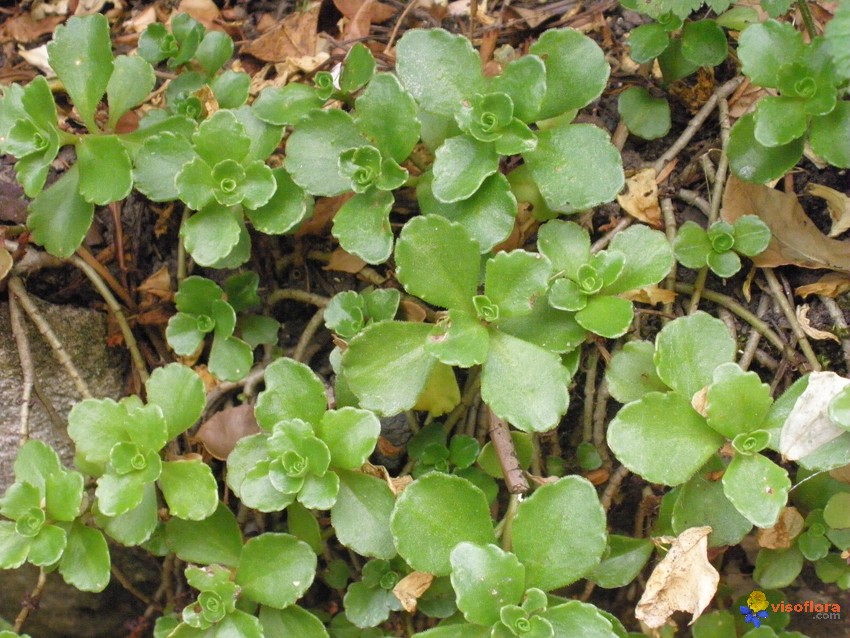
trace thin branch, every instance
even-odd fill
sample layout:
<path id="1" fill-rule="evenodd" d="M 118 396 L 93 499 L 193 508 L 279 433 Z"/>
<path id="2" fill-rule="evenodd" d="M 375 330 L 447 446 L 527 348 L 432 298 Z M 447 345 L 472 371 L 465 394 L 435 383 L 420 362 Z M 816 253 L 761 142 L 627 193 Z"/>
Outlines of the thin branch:
<path id="1" fill-rule="evenodd" d="M 8 282 L 9 291 L 17 297 L 21 306 L 50 346 L 55 357 L 64 368 L 83 398 L 92 398 L 93 396 L 88 386 L 50 325 L 42 315 L 26 291 L 21 279 L 13 275 Z"/>
<path id="2" fill-rule="evenodd" d="M 687 145 L 703 124 L 715 107 L 720 99 L 725 98 L 732 94 L 743 80 L 743 75 L 728 81 L 719 87 L 691 120 L 685 130 L 667 151 L 655 162 L 654 166 L 656 173 L 660 173 L 664 166 L 678 155 Z"/>
<path id="3" fill-rule="evenodd" d="M 587 356 L 583 411 L 583 441 L 590 442 L 593 436 L 593 417 L 594 399 L 596 388 L 596 381 L 599 356 L 599 350 L 596 348 L 592 348 Z"/>
<path id="4" fill-rule="evenodd" d="M 46 584 L 47 575 L 44 568 L 40 568 L 36 585 L 31 592 L 27 594 L 20 611 L 15 620 L 13 627 L 14 632 L 19 634 L 31 611 L 37 609 L 44 588 Z"/>
<path id="5" fill-rule="evenodd" d="M 267 307 L 272 307 L 281 301 L 288 300 L 292 300 L 310 304 L 323 308 L 329 304 L 330 300 L 329 298 L 313 293 L 296 289 L 279 289 L 270 293 L 266 301 Z"/>
<path id="6" fill-rule="evenodd" d="M 23 445 L 29 439 L 29 423 L 30 405 L 34 382 L 34 369 L 29 342 L 20 307 L 16 295 L 9 294 L 9 305 L 11 329 L 15 340 L 21 365 L 23 385 L 20 412 L 19 445 Z"/>
<path id="7" fill-rule="evenodd" d="M 512 494 L 523 494 L 528 492 L 529 485 L 518 459 L 516 451 L 507 423 L 499 417 L 488 406 L 489 418 L 489 435 L 500 463 L 508 490 Z"/>
<path id="8" fill-rule="evenodd" d="M 660 205 L 664 222 L 666 236 L 671 245 L 676 237 L 677 231 L 675 216 L 675 212 L 671 198 L 667 197 L 661 199 Z M 673 259 L 673 264 L 671 269 L 665 280 L 665 287 L 669 290 L 674 290 L 676 284 L 678 263 Z M 673 311 L 673 301 L 663 303 L 663 310 L 666 315 L 672 315 Z M 662 319 L 666 323 L 668 319 Z"/>
<path id="9" fill-rule="evenodd" d="M 118 302 L 106 284 L 96 271 L 85 261 L 75 255 L 67 260 L 81 270 L 95 287 L 111 311 L 121 331 L 140 379 L 143 384 L 148 380 L 148 374 L 147 367 L 139 349 L 138 344 Z"/>
<path id="10" fill-rule="evenodd" d="M 814 371 L 821 371 L 821 366 L 806 336 L 799 323 L 794 309 L 785 294 L 772 268 L 764 268 L 763 270 L 771 292 L 785 315 L 793 331 L 799 342 L 800 348 Z"/>
<path id="11" fill-rule="evenodd" d="M 711 199 L 711 206 L 708 221 L 709 225 L 718 219 L 721 202 L 728 172 L 728 158 L 726 150 L 728 145 L 730 128 L 729 109 L 728 101 L 724 98 L 721 98 L 718 105 L 721 143 L 721 153 L 715 174 L 714 184 Z"/>
<path id="12" fill-rule="evenodd" d="M 613 228 L 606 233 L 591 246 L 591 253 L 596 253 L 604 249 L 610 242 L 614 236 L 631 225 L 633 221 L 633 218 L 629 216 L 621 219 L 614 228 Z"/>
<path id="13" fill-rule="evenodd" d="M 309 320 L 302 333 L 297 344 L 292 353 L 292 357 L 295 361 L 304 362 L 305 353 L 310 342 L 323 324 L 324 312 L 324 308 L 320 307 Z"/>
<path id="14" fill-rule="evenodd" d="M 850 373 L 850 340 L 847 336 L 848 325 L 843 312 L 834 299 L 824 296 L 818 296 L 832 319 L 836 327 L 842 331 L 841 345 L 848 373 Z"/>

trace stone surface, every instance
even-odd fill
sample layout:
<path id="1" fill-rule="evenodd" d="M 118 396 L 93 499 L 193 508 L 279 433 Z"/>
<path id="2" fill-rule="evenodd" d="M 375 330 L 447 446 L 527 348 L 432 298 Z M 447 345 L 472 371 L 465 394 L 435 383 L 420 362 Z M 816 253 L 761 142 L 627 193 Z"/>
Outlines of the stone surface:
<path id="1" fill-rule="evenodd" d="M 100 594 L 84 593 L 66 585 L 58 574 L 51 574 L 38 610 L 32 612 L 23 630 L 35 638 L 103 638 L 127 635 L 122 628 L 128 619 L 139 613 L 139 604 L 114 579 L 106 591 Z M 74 307 L 55 306 L 37 300 L 38 307 L 56 334 L 95 396 L 119 398 L 122 394 L 127 366 L 127 358 L 123 349 L 109 348 L 106 344 L 106 319 L 102 313 Z M 34 397 L 29 421 L 30 437 L 50 443 L 69 467 L 73 462 L 73 446 L 65 430 L 68 410 L 80 399 L 78 391 L 32 323 L 26 320 L 36 378 L 62 422 L 62 427 L 54 426 L 41 402 Z M 13 480 L 13 465 L 20 437 L 20 408 L 22 392 L 22 375 L 20 362 L 10 323 L 8 303 L 1 303 L 0 308 L 0 495 Z M 10 621 L 17 615 L 23 599 L 37 581 L 37 570 L 31 566 L 17 570 L 0 571 L 0 616 Z M 140 569 L 145 561 L 128 560 L 130 550 L 115 551 L 112 547 L 113 560 L 126 566 L 122 570 L 132 581 L 140 581 L 135 572 L 142 571 L 150 578 L 150 570 Z"/>

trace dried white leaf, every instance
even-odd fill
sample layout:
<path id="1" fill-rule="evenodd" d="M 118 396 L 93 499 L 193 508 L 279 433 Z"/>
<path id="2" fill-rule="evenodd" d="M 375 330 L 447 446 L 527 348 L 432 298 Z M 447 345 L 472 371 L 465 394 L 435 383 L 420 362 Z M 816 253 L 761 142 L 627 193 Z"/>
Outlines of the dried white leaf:
<path id="1" fill-rule="evenodd" d="M 830 237 L 835 237 L 850 229 L 850 197 L 841 192 L 829 187 L 813 183 L 809 183 L 806 188 L 806 193 L 825 200 L 832 221 L 832 225 L 828 235 Z"/>
<path id="2" fill-rule="evenodd" d="M 827 412 L 828 406 L 833 397 L 850 384 L 850 380 L 831 372 L 811 372 L 807 387 L 795 403 L 781 430 L 779 451 L 786 460 L 798 460 L 810 454 L 826 444 L 842 435 L 845 431 L 830 420 Z"/>
<path id="3" fill-rule="evenodd" d="M 707 556 L 707 538 L 713 529 L 708 526 L 687 529 L 674 539 L 667 555 L 655 568 L 649 578 L 643 595 L 638 603 L 635 613 L 636 618 L 651 628 L 661 627 L 673 613 L 678 610 L 692 613 L 692 623 L 699 617 L 714 597 L 719 581 L 719 574 L 709 562 Z"/>
<path id="4" fill-rule="evenodd" d="M 796 308 L 796 315 L 801 328 L 806 335 L 817 340 L 823 340 L 828 339 L 833 340 L 838 343 L 841 343 L 840 337 L 830 332 L 818 329 L 811 325 L 811 321 L 808 317 L 808 313 L 810 308 L 808 304 L 804 304 Z"/>
<path id="5" fill-rule="evenodd" d="M 45 44 L 33 49 L 27 50 L 20 47 L 18 53 L 26 62 L 43 72 L 49 78 L 55 77 L 55 73 L 49 63 L 47 52 L 47 45 Z"/>

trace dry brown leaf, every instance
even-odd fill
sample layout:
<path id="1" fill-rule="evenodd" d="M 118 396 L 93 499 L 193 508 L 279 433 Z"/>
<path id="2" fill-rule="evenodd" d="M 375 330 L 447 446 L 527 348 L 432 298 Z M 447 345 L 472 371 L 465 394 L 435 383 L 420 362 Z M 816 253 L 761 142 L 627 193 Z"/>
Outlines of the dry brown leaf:
<path id="1" fill-rule="evenodd" d="M 209 28 L 215 28 L 214 22 L 220 17 L 220 10 L 212 0 L 181 0 L 181 1 L 175 13 L 186 13 Z"/>
<path id="2" fill-rule="evenodd" d="M 694 410 L 703 417 L 707 417 L 707 406 L 708 402 L 707 397 L 709 386 L 705 386 L 694 394 L 691 399 L 691 405 Z"/>
<path id="3" fill-rule="evenodd" d="M 844 466 L 830 470 L 829 473 L 830 477 L 840 482 L 850 484 L 850 464 Z"/>
<path id="4" fill-rule="evenodd" d="M 626 191 L 617 196 L 617 201 L 624 210 L 635 218 L 657 228 L 661 228 L 663 224 L 662 219 L 662 213 L 659 202 L 658 193 L 658 186 L 656 182 L 657 175 L 654 168 L 646 168 L 640 170 L 626 180 Z"/>
<path id="5" fill-rule="evenodd" d="M 749 183 L 730 175 L 725 189 L 721 214 L 724 220 L 731 223 L 745 215 L 757 215 L 769 226 L 772 236 L 769 246 L 763 253 L 752 258 L 753 263 L 761 267 L 772 267 L 791 264 L 806 268 L 826 268 L 834 270 L 850 271 L 850 243 L 832 239 L 821 233 L 805 213 L 796 196 L 778 191 L 763 185 Z"/>
<path id="6" fill-rule="evenodd" d="M 354 274 L 358 273 L 366 266 L 366 262 L 359 257 L 348 252 L 341 248 L 337 248 L 331 253 L 329 261 L 322 269 L 327 270 L 343 272 Z"/>
<path id="7" fill-rule="evenodd" d="M 768 549 L 785 549 L 790 547 L 793 541 L 802 531 L 804 527 L 804 518 L 795 507 L 786 507 L 781 513 L 778 520 L 774 526 L 766 529 L 759 529 L 756 536 L 759 546 Z"/>
<path id="8" fill-rule="evenodd" d="M 136 33 L 141 33 L 151 24 L 157 21 L 156 9 L 152 4 L 135 15 L 124 23 L 124 27 L 125 31 Z"/>
<path id="9" fill-rule="evenodd" d="M 399 581 L 393 589 L 393 592 L 401 603 L 405 611 L 411 614 L 416 612 L 418 600 L 430 586 L 435 578 L 433 574 L 425 572 L 413 571 Z"/>
<path id="10" fill-rule="evenodd" d="M 423 306 L 409 299 L 402 299 L 399 305 L 405 321 L 418 322 L 424 322 L 427 316 L 427 313 Z"/>
<path id="11" fill-rule="evenodd" d="M 201 425 L 193 439 L 202 443 L 211 456 L 219 460 L 225 460 L 241 438 L 261 432 L 253 413 L 253 405 L 244 404 L 238 406 L 227 408 L 215 414 Z"/>
<path id="12" fill-rule="evenodd" d="M 34 20 L 32 16 L 28 13 L 23 13 L 12 17 L 3 24 L 0 39 L 1 42 L 11 41 L 22 43 L 29 43 L 38 40 L 42 35 L 53 32 L 56 26 L 65 20 L 65 16 L 56 16 L 46 17 L 40 20 Z"/>
<path id="13" fill-rule="evenodd" d="M 801 328 L 806 335 L 817 340 L 833 340 L 839 343 L 841 342 L 840 338 L 833 333 L 815 328 L 808 317 L 808 313 L 811 307 L 807 304 L 804 304 L 796 308 L 796 315 Z"/>
<path id="14" fill-rule="evenodd" d="M 850 197 L 839 191 L 819 184 L 809 183 L 806 188 L 806 193 L 825 200 L 832 221 L 832 225 L 828 234 L 829 237 L 835 237 L 850 229 Z"/>
<path id="15" fill-rule="evenodd" d="M 692 623 L 698 618 L 714 597 L 719 581 L 719 574 L 707 559 L 707 538 L 713 529 L 708 526 L 687 529 L 676 538 L 672 539 L 672 544 L 666 556 L 654 569 L 647 582 L 646 588 L 635 610 L 636 618 L 652 628 L 661 627 L 676 610 L 692 613 Z"/>
<path id="16" fill-rule="evenodd" d="M 370 14 L 370 22 L 373 24 L 378 24 L 386 21 L 395 15 L 399 11 L 390 5 L 379 2 L 374 2 L 369 10 Z M 343 16 L 349 20 L 354 20 L 358 12 L 366 2 L 366 0 L 334 0 L 334 4 Z"/>
<path id="17" fill-rule="evenodd" d="M 0 283 L 6 277 L 11 270 L 13 265 L 13 259 L 11 255 L 5 247 L 0 246 Z"/>
<path id="18" fill-rule="evenodd" d="M 632 301 L 653 305 L 657 305 L 663 303 L 672 303 L 676 297 L 675 291 L 652 285 L 628 291 L 621 296 Z"/>
<path id="19" fill-rule="evenodd" d="M 242 53 L 249 54 L 261 60 L 268 62 L 282 62 L 289 58 L 298 58 L 315 56 L 316 52 L 318 16 L 321 3 L 313 2 L 306 11 L 293 13 L 287 16 L 274 27 L 267 31 L 258 38 L 247 43 L 242 49 Z"/>
<path id="20" fill-rule="evenodd" d="M 318 198 L 315 203 L 313 215 L 299 226 L 295 232 L 295 237 L 302 237 L 308 235 L 322 236 L 326 234 L 330 227 L 332 220 L 335 215 L 345 202 L 349 200 L 354 194 L 352 191 L 339 196 Z"/>
<path id="21" fill-rule="evenodd" d="M 812 294 L 822 295 L 833 298 L 850 290 L 850 274 L 842 272 L 833 272 L 825 275 L 814 283 L 801 286 L 795 289 L 795 294 L 804 298 Z"/>
<path id="22" fill-rule="evenodd" d="M 408 475 L 397 477 L 391 477 L 387 469 L 382 465 L 375 465 L 367 461 L 360 469 L 363 473 L 385 481 L 394 495 L 397 496 L 402 493 L 407 486 L 413 482 L 413 477 Z"/>
<path id="23" fill-rule="evenodd" d="M 140 292 L 150 294 L 162 300 L 170 300 L 172 296 L 172 290 L 170 276 L 167 266 L 164 266 L 144 280 L 136 289 Z"/>

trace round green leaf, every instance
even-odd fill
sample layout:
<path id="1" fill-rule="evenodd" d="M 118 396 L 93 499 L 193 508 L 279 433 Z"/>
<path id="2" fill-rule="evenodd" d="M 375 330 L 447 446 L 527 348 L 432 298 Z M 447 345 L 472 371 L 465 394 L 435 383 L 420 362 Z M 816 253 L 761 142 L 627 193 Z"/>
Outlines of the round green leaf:
<path id="1" fill-rule="evenodd" d="M 712 530 L 708 540 L 711 547 L 717 547 L 737 545 L 752 529 L 752 523 L 741 514 L 729 500 L 724 493 L 722 481 L 710 479 L 710 473 L 726 469 L 718 457 L 714 458 L 678 490 L 672 512 L 673 533 L 679 534 L 692 527 L 711 526 Z"/>
<path id="2" fill-rule="evenodd" d="M 344 203 L 335 216 L 333 223 L 333 234 L 339 241 L 344 250 L 359 257 L 370 264 L 384 263 L 391 255 L 393 246 L 393 236 L 389 220 L 389 215 L 394 203 L 394 198 L 392 192 L 372 187 L 363 193 L 359 193 Z"/>
<path id="3" fill-rule="evenodd" d="M 554 29 L 546 31 L 530 48 L 529 52 L 538 56 L 543 60 L 546 67 L 546 93 L 540 111 L 536 116 L 538 120 L 551 118 L 572 109 L 580 109 L 594 100 L 602 93 L 610 73 L 610 69 L 602 50 L 593 40 L 575 29 Z"/>
<path id="4" fill-rule="evenodd" d="M 179 195 L 175 182 L 175 177 L 184 165 L 195 157 L 195 153 L 190 142 L 184 136 L 169 132 L 164 132 L 147 139 L 135 155 L 133 177 L 136 188 L 152 201 L 161 202 L 177 199 Z"/>
<path id="5" fill-rule="evenodd" d="M 607 540 L 605 514 L 592 484 L 581 476 L 567 476 L 554 483 L 541 486 L 527 499 L 520 503 L 512 528 L 513 552 L 526 568 L 526 587 L 536 587 L 548 591 L 568 585 L 583 577 L 599 563 L 605 549 Z M 541 542 L 541 532 L 556 540 L 557 544 Z"/>
<path id="6" fill-rule="evenodd" d="M 583 308 L 576 313 L 575 318 L 579 325 L 592 332 L 606 338 L 618 338 L 627 332 L 634 315 L 632 302 L 624 298 L 607 296 L 592 296 Z"/>
<path id="7" fill-rule="evenodd" d="M 55 564 L 61 557 L 67 543 L 67 535 L 65 529 L 52 525 L 44 525 L 35 537 L 30 539 L 30 546 L 27 561 L 32 564 L 41 567 L 45 567 Z M 19 526 L 22 519 L 18 519 Z"/>
<path id="8" fill-rule="evenodd" d="M 765 589 L 777 589 L 786 587 L 794 581 L 803 569 L 804 558 L 797 547 L 793 546 L 787 549 L 761 549 L 757 555 L 755 570 L 753 574 L 753 580 Z"/>
<path id="9" fill-rule="evenodd" d="M 316 556 L 307 544 L 288 534 L 265 533 L 247 541 L 243 549 L 236 574 L 236 581 L 246 597 L 261 604 L 280 609 L 287 607 L 303 595 L 313 582 L 317 563 Z"/>
<path id="10" fill-rule="evenodd" d="M 15 522 L 9 521 L 0 521 L 0 568 L 5 569 L 15 569 L 19 567 L 26 561 L 31 542 L 29 538 L 21 535 L 17 533 Z"/>
<path id="11" fill-rule="evenodd" d="M 452 203 L 466 199 L 474 195 L 487 177 L 498 171 L 499 157 L 492 143 L 479 141 L 468 135 L 460 135 L 448 139 L 437 149 L 433 169 L 432 193 L 437 200 L 444 203 Z"/>
<path id="12" fill-rule="evenodd" d="M 257 208 L 245 210 L 245 214 L 256 229 L 268 234 L 282 234 L 289 231 L 302 221 L 311 215 L 313 211 L 313 199 L 302 189 L 296 185 L 284 168 L 276 168 L 272 172 L 276 185 L 274 194 L 268 202 Z"/>
<path id="13" fill-rule="evenodd" d="M 203 384 L 199 376 L 189 367 L 174 363 L 155 370 L 145 385 L 148 403 L 159 406 L 168 426 L 168 439 L 174 438 L 185 431 L 199 419 L 205 404 L 205 393 Z"/>
<path id="14" fill-rule="evenodd" d="M 55 182 L 48 188 L 40 192 L 30 204 L 27 223 L 32 233 L 32 239 L 53 255 L 63 258 L 69 258 L 80 245 L 90 226 L 93 218 L 94 205 L 83 198 L 79 193 L 80 171 L 78 164 L 74 164 Z"/>
<path id="15" fill-rule="evenodd" d="M 486 359 L 489 342 L 489 334 L 487 330 L 478 319 L 469 313 L 456 309 L 450 309 L 447 318 L 434 326 L 429 335 L 425 345 L 425 350 L 445 364 L 458 366 L 466 368 L 483 363 Z"/>
<path id="16" fill-rule="evenodd" d="M 687 481 L 723 444 L 724 438 L 706 426 L 705 420 L 691 407 L 689 400 L 679 394 L 650 392 L 637 401 L 622 407 L 609 426 L 607 443 L 619 460 L 628 468 L 651 482 L 674 486 Z"/>
<path id="17" fill-rule="evenodd" d="M 826 115 L 812 118 L 809 134 L 809 140 L 814 151 L 834 166 L 841 168 L 850 168 L 850 101 L 840 101 L 832 112 Z"/>
<path id="18" fill-rule="evenodd" d="M 639 399 L 646 394 L 653 391 L 663 392 L 668 388 L 657 375 L 653 358 L 655 348 L 652 343 L 645 341 L 632 341 L 626 343 L 621 350 L 617 351 L 611 359 L 606 370 L 605 377 L 611 396 L 621 403 L 628 403 Z"/>
<path id="19" fill-rule="evenodd" d="M 436 472 L 432 472 L 418 479 L 406 488 L 398 499 L 390 520 L 390 528 L 400 555 L 416 570 L 430 572 L 436 575 L 445 575 L 451 572 L 450 553 L 460 542 L 467 541 L 483 545 L 495 542 L 492 523 L 486 498 L 482 491 L 465 479 Z M 463 512 L 463 516 L 457 516 L 458 512 Z"/>
<path id="20" fill-rule="evenodd" d="M 389 526 L 390 516 L 395 504 L 395 499 L 386 482 L 368 475 L 341 470 L 338 474 L 340 478 L 340 486 L 336 502 L 331 509 L 331 521 L 339 542 L 361 555 L 389 560 L 397 554 Z"/>
<path id="21" fill-rule="evenodd" d="M 777 87 L 779 69 L 784 65 L 802 59 L 804 52 L 802 33 L 796 30 L 792 24 L 768 20 L 761 23 L 752 25 L 743 31 L 739 39 L 737 54 L 741 62 L 743 73 L 748 76 L 753 83 L 765 87 Z"/>
<path id="22" fill-rule="evenodd" d="M 713 67 L 719 65 L 726 59 L 728 47 L 724 30 L 713 20 L 705 19 L 685 23 L 681 38 L 682 45 L 681 50 L 684 57 L 692 63 L 705 67 Z"/>
<path id="23" fill-rule="evenodd" d="M 159 485 L 170 511 L 173 516 L 189 520 L 201 520 L 209 516 L 215 511 L 218 504 L 218 494 L 216 481 L 209 466 L 200 460 L 177 460 L 164 462 L 159 480 Z"/>
<path id="24" fill-rule="evenodd" d="M 346 149 L 364 146 L 367 142 L 358 131 L 352 118 L 347 112 L 337 109 L 327 111 L 313 110 L 299 120 L 298 125 L 287 141 L 285 167 L 294 181 L 312 195 L 335 196 L 350 190 L 350 180 L 339 173 L 338 166 L 339 155 Z"/>
<path id="25" fill-rule="evenodd" d="M 97 106 L 107 89 L 108 83 L 113 70 L 113 60 L 108 20 L 101 13 L 80 17 L 74 16 L 64 24 L 56 28 L 53 39 L 47 46 L 48 58 L 51 67 L 59 78 L 84 122 L 91 132 L 96 132 L 97 128 L 94 122 L 94 116 Z"/>
<path id="26" fill-rule="evenodd" d="M 280 358 L 267 367 L 265 373 L 266 388 L 258 397 L 255 412 L 258 423 L 263 429 L 270 430 L 277 423 L 284 420 L 301 419 L 311 424 L 318 424 L 327 409 L 327 399 L 323 383 L 307 365 L 288 358 Z"/>
<path id="27" fill-rule="evenodd" d="M 296 605 L 281 609 L 275 609 L 264 606 L 260 607 L 259 618 L 265 637 L 278 636 L 297 636 L 301 638 L 328 638 L 328 634 L 322 622 L 316 616 Z"/>
<path id="28" fill-rule="evenodd" d="M 480 269 L 479 247 L 459 225 L 439 216 L 418 216 L 407 223 L 402 230 L 396 247 L 395 258 L 397 267 L 396 276 L 408 292 L 429 303 L 446 308 L 472 309 L 471 299 L 476 293 Z"/>
<path id="29" fill-rule="evenodd" d="M 501 75 L 492 78 L 490 87 L 492 91 L 505 93 L 510 97 L 513 103 L 513 116 L 526 123 L 534 121 L 542 105 L 546 90 L 546 66 L 542 59 L 535 55 L 525 55 L 508 63 Z"/>
<path id="30" fill-rule="evenodd" d="M 613 626 L 617 621 L 613 616 L 602 611 L 593 605 L 575 600 L 571 600 L 563 604 L 551 607 L 540 615 L 551 624 L 557 637 L 568 636 L 572 638 L 614 638 L 626 635 L 615 630 Z"/>
<path id="31" fill-rule="evenodd" d="M 618 111 L 629 129 L 634 134 L 644 139 L 650 140 L 665 136 L 668 132 L 671 124 L 669 104 L 665 98 L 654 98 L 644 87 L 630 87 L 620 94 L 618 101 Z"/>
<path id="32" fill-rule="evenodd" d="M 568 207 L 583 209 L 613 200 L 625 183 L 619 151 L 612 145 L 606 132 L 591 124 L 577 124 L 545 130 L 538 132 L 538 144 L 536 150 L 522 154 L 548 206 L 553 209 L 564 209 Z M 575 68 L 575 64 L 570 64 L 567 68 Z"/>
<path id="33" fill-rule="evenodd" d="M 325 442 L 331 452 L 331 463 L 333 467 L 353 470 L 360 467 L 374 450 L 381 428 L 380 422 L 374 414 L 368 411 L 347 407 L 327 412 L 322 416 L 321 421 L 316 428 L 317 436 Z"/>
<path id="34" fill-rule="evenodd" d="M 525 591 L 525 568 L 518 560 L 515 555 L 505 552 L 495 545 L 480 546 L 469 542 L 462 542 L 453 549 L 450 555 L 451 567 L 451 582 L 456 595 L 458 608 L 469 622 L 479 625 L 490 626 L 499 621 L 501 608 L 506 605 L 518 605 Z"/>
<path id="35" fill-rule="evenodd" d="M 210 351 L 209 362 L 209 371 L 220 379 L 226 381 L 239 381 L 247 375 L 253 365 L 254 359 L 253 352 L 250 346 L 240 339 L 230 336 L 216 336 Z"/>
<path id="36" fill-rule="evenodd" d="M 734 360 L 736 346 L 725 324 L 721 321 L 699 310 L 690 316 L 681 318 L 667 324 L 659 333 L 656 339 L 655 361 L 659 378 L 670 387 L 679 392 L 689 400 L 697 392 L 711 383 L 714 370 L 718 365 Z"/>
<path id="37" fill-rule="evenodd" d="M 425 343 L 432 326 L 427 324 L 406 322 L 386 321 L 370 325 L 351 341 L 342 359 L 345 377 L 351 389 L 359 399 L 362 406 L 384 415 L 392 415 L 413 407 L 426 384 L 437 359 L 425 351 Z"/>
<path id="38" fill-rule="evenodd" d="M 439 215 L 459 224 L 466 230 L 470 237 L 476 240 L 482 253 L 488 252 L 496 245 L 507 239 L 513 228 L 517 210 L 517 202 L 504 175 L 498 172 L 485 179 L 479 189 L 470 197 L 464 200 L 450 204 L 446 204 L 436 199 L 431 191 L 432 173 L 424 173 L 417 186 L 417 196 L 422 214 L 427 215 Z"/>
<path id="39" fill-rule="evenodd" d="M 568 384 L 570 375 L 561 364 L 560 357 L 538 346 L 496 330 L 491 329 L 489 350 L 481 376 L 481 397 L 496 414 L 521 430 L 528 432 L 543 432 L 554 428 L 566 411 L 569 404 Z M 535 370 L 535 375 L 529 375 L 528 370 Z"/>
<path id="40" fill-rule="evenodd" d="M 738 120 L 731 130 L 728 148 L 731 169 L 741 178 L 752 182 L 763 183 L 780 177 L 797 163 L 803 153 L 803 137 L 799 138 L 784 145 L 769 147 L 764 146 L 755 139 L 755 114 L 748 114 Z"/>
<path id="41" fill-rule="evenodd" d="M 605 555 L 601 562 L 593 569 L 587 578 L 603 588 L 612 589 L 626 586 L 637 576 L 646 564 L 654 549 L 654 545 L 650 539 L 641 539 L 611 534 L 608 538 L 608 547 Z"/>
<path id="42" fill-rule="evenodd" d="M 808 119 L 805 107 L 805 100 L 791 97 L 785 97 L 765 96 L 758 104 L 755 114 L 755 124 L 753 133 L 757 142 L 763 146 L 771 148 L 788 144 L 802 137 L 805 133 L 808 126 Z"/>
<path id="43" fill-rule="evenodd" d="M 39 493 L 43 495 L 45 490 L 48 477 L 63 471 L 58 455 L 50 445 L 35 439 L 28 439 L 18 450 L 14 462 L 14 473 L 16 482 L 27 483 L 34 487 L 38 488 Z"/>
<path id="44" fill-rule="evenodd" d="M 52 474 L 47 477 L 45 488 L 46 513 L 52 520 L 69 522 L 74 520 L 80 513 L 83 493 L 83 476 L 77 472 L 67 472 L 63 470 Z"/>
<path id="45" fill-rule="evenodd" d="M 240 226 L 232 209 L 214 203 L 194 214 L 181 225 L 180 234 L 186 249 L 198 264 L 204 266 L 211 266 L 229 254 L 239 242 L 240 234 Z"/>
<path id="46" fill-rule="evenodd" d="M 725 363 L 717 367 L 714 373 L 714 383 L 709 386 L 706 398 L 706 417 L 708 425 L 728 439 L 733 439 L 739 434 L 759 429 L 764 421 L 772 402 L 769 385 L 763 384 L 755 372 L 745 372 L 735 363 Z"/>
<path id="47" fill-rule="evenodd" d="M 374 74 L 376 64 L 371 52 L 367 46 L 360 41 L 352 46 L 345 58 L 342 72 L 339 79 L 340 90 L 345 93 L 351 93 L 367 84 Z"/>
<path id="48" fill-rule="evenodd" d="M 204 565 L 219 564 L 229 567 L 236 567 L 242 548 L 242 535 L 235 516 L 226 505 L 219 503 L 215 511 L 205 519 L 196 521 L 173 517 L 165 524 L 165 541 L 169 550 L 185 561 Z"/>
<path id="49" fill-rule="evenodd" d="M 827 503 L 823 512 L 824 520 L 832 529 L 839 529 L 850 528 L 850 493 L 843 492 L 832 495 Z"/>
<path id="50" fill-rule="evenodd" d="M 747 456 L 738 454 L 733 459 L 722 478 L 724 493 L 740 513 L 756 526 L 766 528 L 775 524 L 782 509 L 786 504 L 791 482 L 786 471 L 759 453 Z"/>
<path id="51" fill-rule="evenodd" d="M 674 263 L 673 252 L 664 234 L 641 224 L 632 226 L 616 235 L 612 241 L 608 252 L 620 252 L 624 257 L 624 266 L 621 272 L 611 284 L 603 286 L 601 293 L 608 295 L 614 295 L 658 283 L 669 273 Z"/>
<path id="52" fill-rule="evenodd" d="M 76 522 L 71 527 L 68 533 L 67 543 L 59 567 L 60 572 L 67 583 L 83 591 L 98 592 L 102 591 L 109 582 L 111 576 L 110 571 L 110 556 L 106 541 L 103 535 L 100 531 Z"/>
<path id="53" fill-rule="evenodd" d="M 504 251 L 498 253 L 486 262 L 484 291 L 491 301 L 499 306 L 499 317 L 506 317 L 526 315 L 531 312 L 534 306 L 545 293 L 548 287 L 552 266 L 548 258 L 539 253 L 531 253 L 524 250 L 516 250 L 508 252 Z"/>
<path id="54" fill-rule="evenodd" d="M 135 508 L 126 513 L 116 517 L 108 517 L 96 511 L 95 521 L 110 537 L 123 544 L 129 546 L 138 545 L 148 540 L 156 528 L 159 521 L 158 513 L 157 493 L 154 482 L 144 486 L 141 504 Z"/>
<path id="55" fill-rule="evenodd" d="M 199 62 L 205 73 L 210 76 L 220 69 L 233 56 L 234 46 L 232 39 L 225 33 L 221 31 L 212 30 L 206 32 L 202 40 L 198 45 L 194 55 L 195 59 Z"/>
<path id="56" fill-rule="evenodd" d="M 464 98 L 483 92 L 484 80 L 479 56 L 465 37 L 452 34 L 442 29 L 411 29 L 406 32 L 396 46 L 396 71 L 401 81 L 423 110 L 437 114 L 451 116 L 459 109 Z"/>
<path id="57" fill-rule="evenodd" d="M 262 90 L 252 105 L 252 110 L 257 117 L 270 124 L 281 126 L 292 125 L 302 117 L 315 109 L 320 109 L 324 102 L 317 96 L 314 88 L 294 82 L 290 82 L 283 87 L 268 87 Z"/>
<path id="58" fill-rule="evenodd" d="M 114 58 L 114 67 L 106 88 L 107 98 L 109 106 L 109 125 L 112 130 L 121 117 L 132 108 L 143 103 L 155 85 L 155 77 L 153 69 L 147 61 L 139 56 L 130 56 L 122 55 Z"/>
<path id="59" fill-rule="evenodd" d="M 738 253 L 750 257 L 757 255 L 764 251 L 769 244 L 771 237 L 770 229 L 757 215 L 745 215 L 738 218 L 734 223 L 734 250 Z"/>
<path id="60" fill-rule="evenodd" d="M 384 158 L 392 158 L 398 163 L 403 163 L 419 140 L 420 126 L 417 116 L 417 107 L 413 98 L 401 85 L 394 75 L 387 73 L 381 73 L 372 78 L 364 92 L 355 102 L 355 121 L 361 133 L 376 145 Z"/>
<path id="61" fill-rule="evenodd" d="M 651 61 L 660 55 L 668 46 L 670 42 L 670 38 L 668 32 L 661 24 L 655 22 L 647 24 L 643 24 L 630 31 L 628 42 L 630 56 L 636 62 L 642 64 Z"/>

